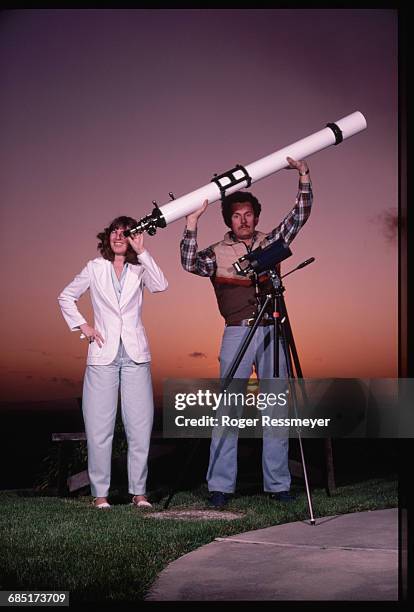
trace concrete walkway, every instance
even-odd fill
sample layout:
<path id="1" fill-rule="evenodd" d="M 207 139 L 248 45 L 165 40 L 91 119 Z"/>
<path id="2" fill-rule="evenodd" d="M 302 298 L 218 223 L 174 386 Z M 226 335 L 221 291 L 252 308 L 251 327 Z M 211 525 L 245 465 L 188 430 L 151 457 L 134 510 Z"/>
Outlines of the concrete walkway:
<path id="1" fill-rule="evenodd" d="M 398 509 L 383 510 L 349 514 L 317 519 L 315 527 L 306 522 L 296 522 L 249 532 L 225 538 L 221 538 L 190 553 L 173 562 L 161 573 L 147 597 L 148 601 L 166 601 L 305 600 L 365 601 L 398 600 Z"/>

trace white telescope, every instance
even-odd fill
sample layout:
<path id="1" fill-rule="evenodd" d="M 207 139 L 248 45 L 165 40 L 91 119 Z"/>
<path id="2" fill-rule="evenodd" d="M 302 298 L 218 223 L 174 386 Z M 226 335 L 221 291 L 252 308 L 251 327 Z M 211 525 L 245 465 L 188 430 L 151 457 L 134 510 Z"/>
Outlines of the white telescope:
<path id="1" fill-rule="evenodd" d="M 208 200 L 210 204 L 222 199 L 228 195 L 276 172 L 288 166 L 286 158 L 291 157 L 297 160 L 305 158 L 332 145 L 337 145 L 346 139 L 358 133 L 367 127 L 366 119 L 361 112 L 357 111 L 340 119 L 334 123 L 328 123 L 325 128 L 281 149 L 246 166 L 239 165 L 220 175 L 215 175 L 210 183 L 176 199 L 170 192 L 171 201 L 159 207 L 154 200 L 154 209 L 151 214 L 141 219 L 136 227 L 125 231 L 126 236 L 146 231 L 150 235 L 155 234 L 158 227 L 163 227 L 191 213 L 200 208 L 204 200 Z"/>

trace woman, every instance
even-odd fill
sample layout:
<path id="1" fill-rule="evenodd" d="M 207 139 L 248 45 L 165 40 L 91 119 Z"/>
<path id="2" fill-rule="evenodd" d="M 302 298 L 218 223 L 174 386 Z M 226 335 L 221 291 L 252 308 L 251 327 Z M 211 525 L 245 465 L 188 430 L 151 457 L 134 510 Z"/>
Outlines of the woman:
<path id="1" fill-rule="evenodd" d="M 147 287 L 151 293 L 165 290 L 168 284 L 161 270 L 144 247 L 142 233 L 126 239 L 122 231 L 138 224 L 136 220 L 125 216 L 115 218 L 107 229 L 98 234 L 100 257 L 88 262 L 86 266 L 62 292 L 58 299 L 64 317 L 71 331 L 81 331 L 81 338 L 89 338 L 89 349 L 84 380 L 82 405 L 88 448 L 88 471 L 94 508 L 111 508 L 108 499 L 110 483 L 112 443 L 117 410 L 119 383 L 121 391 L 122 418 L 128 442 L 128 482 L 133 504 L 138 507 L 150 507 L 146 494 L 147 461 L 153 418 L 153 399 L 150 369 L 150 353 L 147 339 L 141 319 L 143 288 Z M 92 327 L 79 312 L 76 303 L 80 296 L 89 289 L 94 313 L 94 323 Z"/>

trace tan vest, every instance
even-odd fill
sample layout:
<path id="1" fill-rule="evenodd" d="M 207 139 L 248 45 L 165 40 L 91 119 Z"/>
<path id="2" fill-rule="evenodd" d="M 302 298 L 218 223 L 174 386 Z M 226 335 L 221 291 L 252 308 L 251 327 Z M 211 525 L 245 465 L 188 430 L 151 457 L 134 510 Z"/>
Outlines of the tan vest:
<path id="1" fill-rule="evenodd" d="M 232 264 L 249 252 L 246 246 L 242 241 L 237 242 L 232 239 L 229 231 L 222 241 L 211 246 L 215 253 L 217 269 L 215 276 L 210 278 L 214 288 L 219 309 L 227 324 L 234 324 L 257 315 L 257 301 L 255 295 L 255 286 L 251 279 L 237 274 Z M 266 246 L 266 233 L 256 231 L 256 236 L 251 251 L 260 246 Z M 260 285 L 263 289 L 268 278 L 264 274 L 260 281 Z"/>

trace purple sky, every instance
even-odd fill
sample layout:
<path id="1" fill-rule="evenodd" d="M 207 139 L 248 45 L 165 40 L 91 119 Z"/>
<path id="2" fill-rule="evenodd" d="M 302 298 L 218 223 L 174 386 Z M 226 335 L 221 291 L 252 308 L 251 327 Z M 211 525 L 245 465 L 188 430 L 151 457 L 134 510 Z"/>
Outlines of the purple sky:
<path id="1" fill-rule="evenodd" d="M 238 162 L 245 165 L 303 137 L 358 109 L 367 117 L 368 130 L 309 158 L 315 195 L 314 210 L 307 225 L 291 245 L 294 255 L 284 265 L 285 272 L 312 255 L 317 259 L 313 265 L 286 279 L 286 300 L 306 377 L 339 376 L 377 377 L 397 375 L 397 248 L 395 222 L 397 207 L 397 84 L 397 12 L 392 10 L 241 9 L 235 10 L 86 10 L 40 9 L 5 11 L 0 16 L 0 145 L 1 233 L 7 282 L 3 292 L 2 339 L 3 400 L 56 399 L 80 395 L 86 347 L 67 329 L 57 305 L 56 295 L 96 253 L 95 235 L 119 213 L 139 217 L 151 212 L 153 199 L 165 204 L 170 190 L 179 196 L 207 183 L 215 172 L 223 172 Z M 154 382 L 159 392 L 163 377 L 217 376 L 217 357 L 223 326 L 210 283 L 181 270 L 178 246 L 185 220 L 179 220 L 145 242 L 171 282 L 167 293 L 145 297 L 144 320 L 152 349 Z M 297 187 L 296 173 L 282 171 L 251 186 L 264 207 L 258 229 L 269 232 L 292 207 Z M 225 231 L 218 204 L 213 204 L 200 222 L 199 248 L 220 240 Z M 91 313 L 86 296 L 78 303 L 85 314 Z"/>

